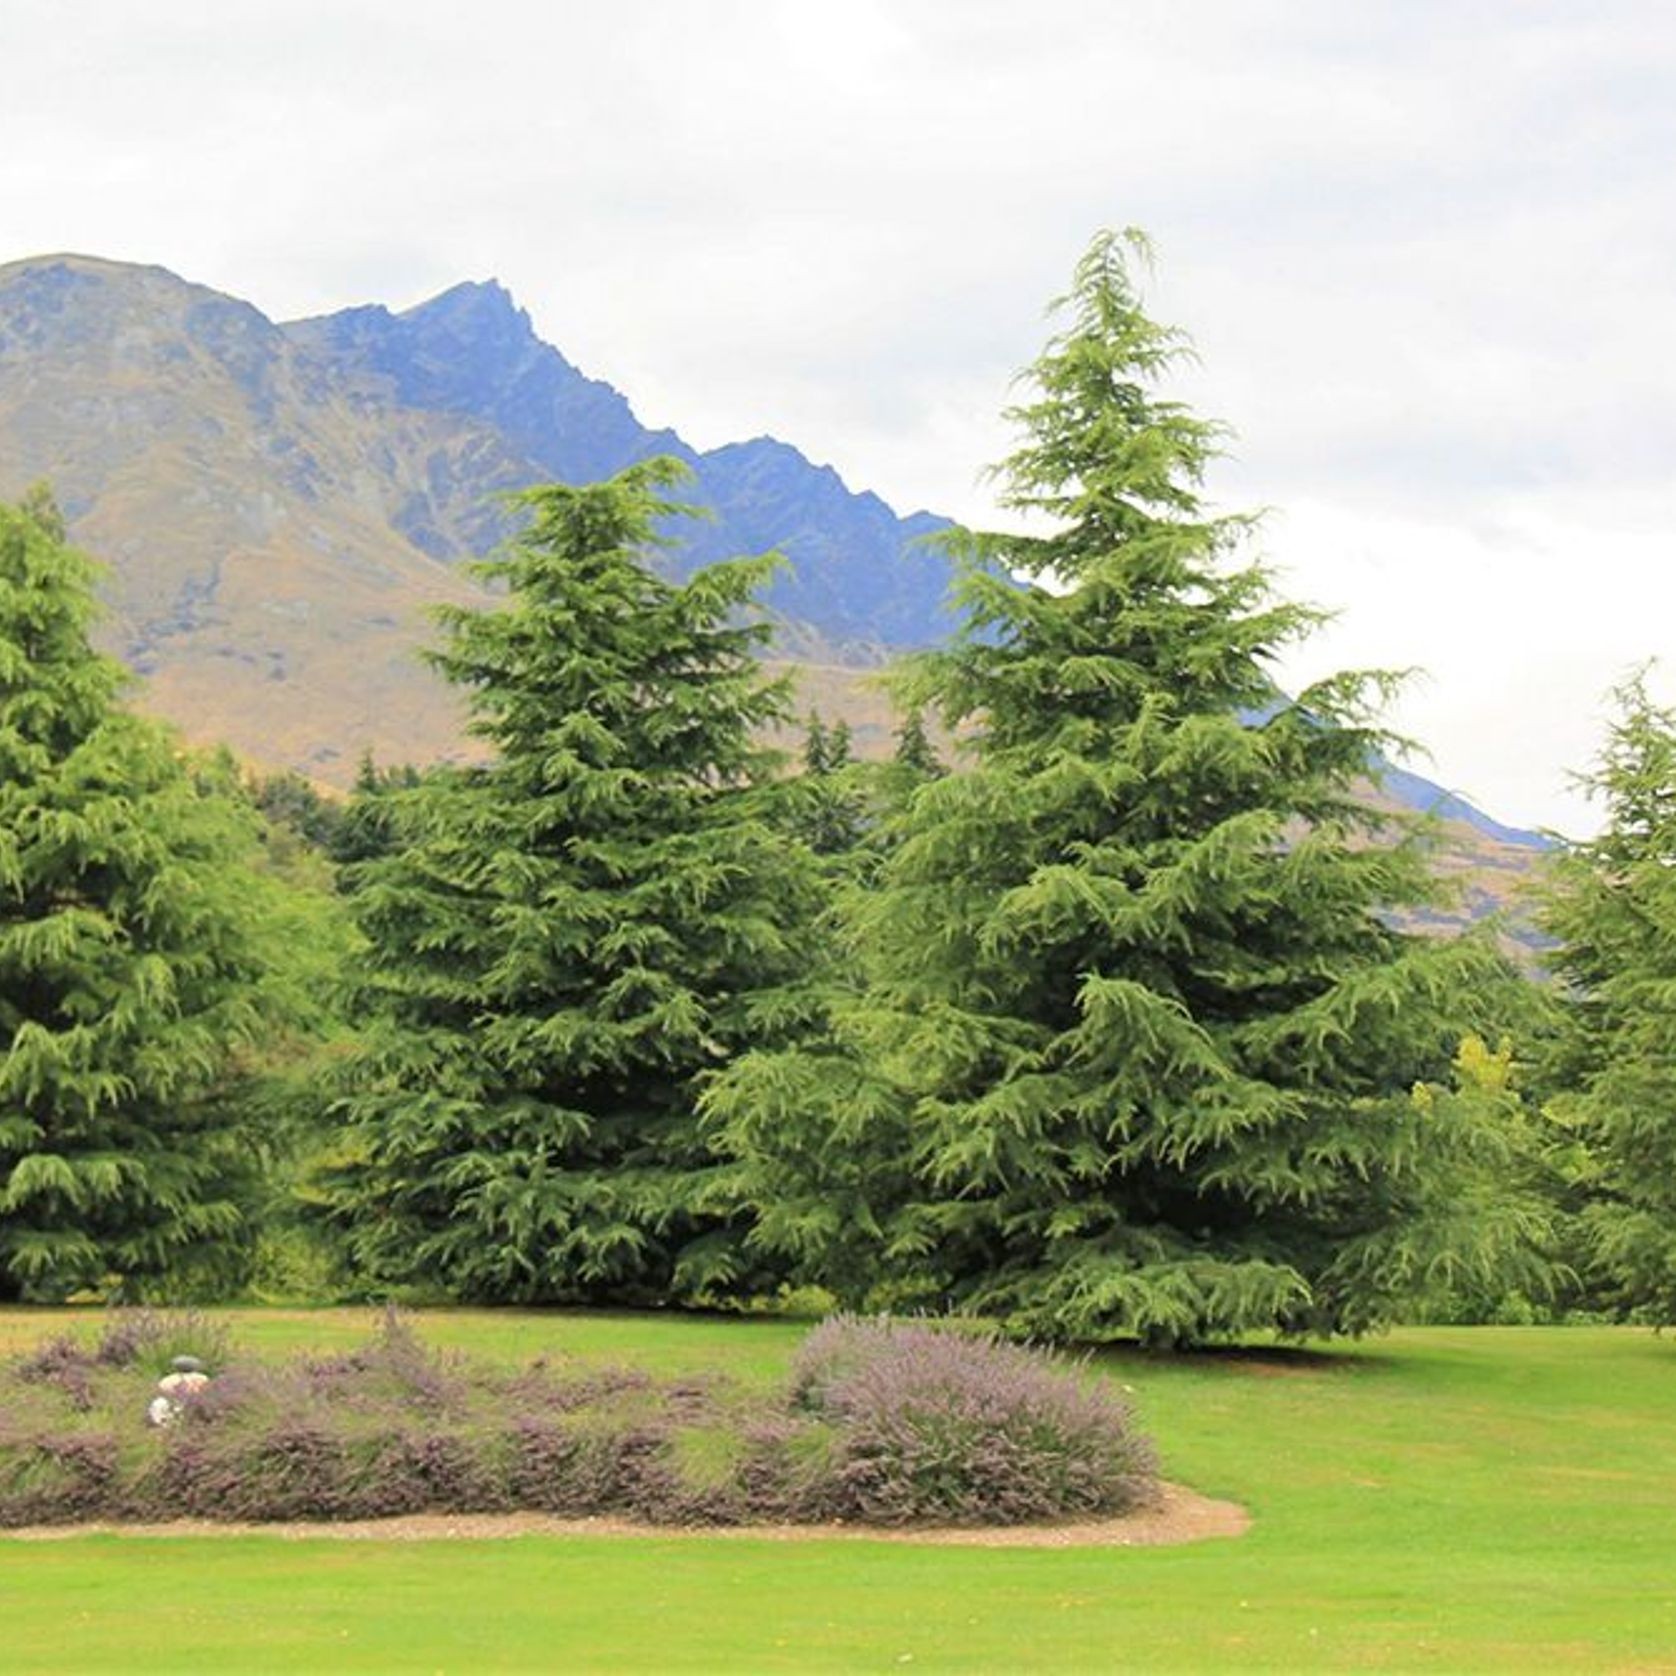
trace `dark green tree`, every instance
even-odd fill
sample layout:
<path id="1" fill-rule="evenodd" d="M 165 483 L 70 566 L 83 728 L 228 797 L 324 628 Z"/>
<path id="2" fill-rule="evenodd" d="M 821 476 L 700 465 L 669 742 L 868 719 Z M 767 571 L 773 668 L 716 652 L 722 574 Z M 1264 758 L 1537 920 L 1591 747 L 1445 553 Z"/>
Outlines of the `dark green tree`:
<path id="1" fill-rule="evenodd" d="M 1573 846 L 1558 859 L 1545 923 L 1560 945 L 1546 959 L 1568 985 L 1570 1023 L 1554 1074 L 1560 1088 L 1550 1108 L 1590 1155 L 1589 1202 L 1583 1213 L 1584 1245 L 1598 1297 L 1627 1315 L 1665 1325 L 1676 1323 L 1676 713 L 1654 702 L 1642 671 L 1616 690 L 1617 713 L 1598 761 L 1585 783 L 1604 808 L 1605 828 L 1597 838 Z"/>
<path id="2" fill-rule="evenodd" d="M 924 724 L 923 707 L 916 705 L 909 709 L 900 727 L 896 730 L 892 763 L 902 776 L 914 784 L 941 777 L 945 769 L 930 740 Z"/>
<path id="3" fill-rule="evenodd" d="M 729 1175 L 693 1119 L 699 1081 L 744 1048 L 780 1039 L 796 1022 L 819 883 L 809 854 L 786 836 L 773 807 L 783 792 L 754 736 L 785 709 L 784 688 L 763 682 L 755 656 L 766 628 L 742 619 L 774 560 L 741 560 L 707 568 L 679 588 L 657 577 L 645 562 L 681 467 L 654 459 L 600 485 L 538 488 L 517 498 L 530 524 L 506 554 L 477 568 L 509 593 L 503 609 L 446 612 L 438 668 L 469 695 L 475 732 L 494 752 L 488 764 L 431 776 L 398 797 L 401 847 L 362 866 L 351 901 L 369 946 L 359 977 L 366 1040 L 341 1107 L 353 1156 L 337 1181 L 336 1203 L 367 1275 L 440 1285 L 469 1298 L 528 1301 L 694 1298 L 748 1282 L 739 1260 L 744 1222 Z"/>
<path id="4" fill-rule="evenodd" d="M 969 1307 L 1051 1338 L 1192 1340 L 1259 1329 L 1354 1333 L 1387 1320 L 1420 1290 L 1521 1264 L 1535 1210 L 1487 1190 L 1506 1145 L 1493 1102 L 1456 1100 L 1445 1122 L 1415 1089 L 1447 1075 L 1462 1032 L 1488 1028 L 1503 967 L 1485 944 L 1411 938 L 1394 927 L 1391 910 L 1431 896 L 1422 845 L 1384 828 L 1358 801 L 1355 785 L 1386 738 L 1373 722 L 1383 677 L 1342 675 L 1285 702 L 1270 673 L 1276 651 L 1316 626 L 1317 613 L 1274 599 L 1265 571 L 1237 556 L 1251 520 L 1210 515 L 1199 494 L 1219 431 L 1154 391 L 1183 344 L 1143 314 L 1130 273 L 1137 237 L 1106 235 L 1083 258 L 1063 310 L 1067 324 L 1029 374 L 1030 395 L 1012 413 L 1024 443 L 1000 470 L 1004 500 L 1049 534 L 963 538 L 965 629 L 949 649 L 924 656 L 907 695 L 969 733 L 971 769 L 920 785 L 900 818 L 877 891 L 857 900 L 848 935 L 860 993 L 833 1008 L 829 1033 L 790 1053 L 749 1055 L 716 1084 L 707 1111 L 753 1176 L 762 1240 L 851 1301 Z"/>
<path id="5" fill-rule="evenodd" d="M 818 711 L 813 709 L 808 716 L 801 756 L 804 773 L 810 776 L 819 776 L 827 773 L 831 770 L 829 733 Z"/>
<path id="6" fill-rule="evenodd" d="M 810 712 L 802 754 L 804 772 L 784 798 L 784 813 L 791 832 L 814 852 L 842 872 L 850 866 L 867 824 L 866 775 L 854 761 L 851 730 L 842 719 L 828 729 L 817 711 Z"/>
<path id="7" fill-rule="evenodd" d="M 283 771 L 277 773 L 247 776 L 244 792 L 258 811 L 275 828 L 289 832 L 304 843 L 322 851 L 330 851 L 338 841 L 345 811 L 342 803 L 324 795 L 311 781 L 295 771 Z"/>
<path id="8" fill-rule="evenodd" d="M 238 1045 L 256 1032 L 262 959 L 254 933 L 253 828 L 231 799 L 197 783 L 166 733 L 118 707 L 124 672 L 89 647 L 93 567 L 65 544 L 51 500 L 34 493 L 24 508 L 0 507 L 0 1299 L 56 1299 L 85 1290 L 128 1295 L 190 1285 L 192 1275 L 228 1278 L 249 1235 L 250 1150 L 225 1101 Z"/>
<path id="9" fill-rule="evenodd" d="M 379 767 L 369 750 L 362 754 L 349 801 L 341 810 L 326 843 L 329 855 L 346 871 L 341 880 L 346 888 L 354 888 L 353 865 L 390 853 L 402 841 L 398 832 L 401 794 L 416 789 L 423 777 L 413 764 Z"/>

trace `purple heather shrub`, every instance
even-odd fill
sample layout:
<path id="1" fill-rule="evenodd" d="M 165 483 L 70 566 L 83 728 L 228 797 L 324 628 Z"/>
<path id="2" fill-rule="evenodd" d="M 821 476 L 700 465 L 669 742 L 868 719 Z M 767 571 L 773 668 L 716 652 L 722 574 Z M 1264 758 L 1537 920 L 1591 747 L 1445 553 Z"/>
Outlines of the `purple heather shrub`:
<path id="1" fill-rule="evenodd" d="M 110 1516 L 120 1510 L 120 1445 L 118 1437 L 102 1432 L 51 1432 L 9 1440 L 0 1451 L 0 1527 L 87 1520 Z"/>
<path id="2" fill-rule="evenodd" d="M 656 1390 L 655 1381 L 642 1369 L 614 1367 L 597 1368 L 568 1375 L 551 1367 L 543 1358 L 518 1373 L 494 1377 L 495 1388 L 505 1402 L 514 1407 L 552 1414 L 637 1403 Z"/>
<path id="3" fill-rule="evenodd" d="M 832 1495 L 837 1516 L 884 1524 L 936 1521 L 966 1524 L 1008 1524 L 1122 1512 L 1155 1495 L 1155 1456 L 1113 1391 L 1083 1370 L 1049 1354 L 979 1334 L 919 1322 L 867 1321 L 839 1316 L 810 1334 L 794 1370 L 794 1399 L 833 1426 Z"/>
<path id="4" fill-rule="evenodd" d="M 500 1438 L 506 1493 L 511 1504 L 519 1509 L 569 1516 L 582 1515 L 611 1505 L 615 1475 L 610 1453 L 566 1423 L 542 1416 L 521 1415 L 505 1423 Z"/>
<path id="5" fill-rule="evenodd" d="M 227 1327 L 195 1310 L 159 1310 L 143 1308 L 116 1308 L 109 1315 L 91 1358 L 102 1367 L 119 1368 L 143 1366 L 160 1375 L 168 1371 L 173 1357 L 192 1354 L 213 1371 L 227 1361 L 229 1342 Z"/>
<path id="6" fill-rule="evenodd" d="M 11 1370 L 15 1378 L 27 1385 L 48 1387 L 64 1398 L 74 1412 L 86 1414 L 93 1408 L 96 1367 L 95 1358 L 86 1347 L 70 1335 L 61 1335 L 48 1341 L 14 1363 Z"/>
<path id="7" fill-rule="evenodd" d="M 799 1413 L 773 1413 L 750 1418 L 742 1428 L 743 1450 L 737 1473 L 743 1500 L 754 1518 L 790 1522 L 814 1522 L 838 1517 L 839 1500 L 833 1475 L 834 1435 L 830 1427 Z"/>
<path id="8" fill-rule="evenodd" d="M 206 1518 L 260 1520 L 368 1518 L 415 1511 L 425 1505 L 411 1484 L 386 1470 L 393 1448 L 388 1432 L 343 1433 L 310 1418 L 282 1422 L 248 1433 L 201 1439 L 184 1426 L 168 1438 L 161 1499 L 178 1513 Z"/>
<path id="9" fill-rule="evenodd" d="M 385 1310 L 376 1336 L 365 1345 L 345 1354 L 308 1360 L 301 1365 L 315 1394 L 329 1400 L 364 1400 L 374 1397 L 422 1412 L 438 1414 L 457 1412 L 469 1401 L 471 1373 L 457 1358 L 451 1358 L 424 1346 L 401 1315 L 393 1307 Z"/>
<path id="10" fill-rule="evenodd" d="M 539 1414 L 524 1414 L 506 1423 L 500 1439 L 509 1503 L 520 1508 L 568 1516 L 631 1512 L 645 1499 L 653 1476 L 648 1463 L 665 1445 L 664 1434 L 635 1424 L 585 1423 Z"/>
<path id="11" fill-rule="evenodd" d="M 94 1348 L 55 1339 L 3 1371 L 15 1399 L 0 1408 L 0 1526 L 99 1518 L 267 1521 L 526 1509 L 571 1516 L 614 1513 L 664 1524 L 724 1524 L 766 1519 L 1000 1523 L 1113 1511 L 1146 1499 L 1152 1458 L 1111 1391 L 1073 1367 L 1001 1342 L 920 1323 L 831 1321 L 811 1334 L 798 1360 L 792 1403 L 709 1376 L 662 1382 L 637 1369 L 535 1365 L 513 1374 L 435 1355 L 394 1317 L 369 1344 L 348 1354 L 277 1364 L 225 1357 L 216 1338 L 193 1326 L 193 1353 L 218 1356 L 206 1386 L 180 1395 L 170 1424 L 146 1425 L 157 1355 L 183 1347 L 173 1324 L 160 1330 L 138 1312 L 115 1322 Z"/>

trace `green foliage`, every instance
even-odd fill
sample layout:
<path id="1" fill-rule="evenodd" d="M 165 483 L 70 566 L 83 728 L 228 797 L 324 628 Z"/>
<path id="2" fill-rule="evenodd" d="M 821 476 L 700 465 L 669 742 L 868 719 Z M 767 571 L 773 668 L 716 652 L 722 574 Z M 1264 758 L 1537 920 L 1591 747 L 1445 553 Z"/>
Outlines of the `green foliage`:
<path id="1" fill-rule="evenodd" d="M 867 771 L 855 762 L 849 725 L 841 720 L 829 729 L 816 712 L 810 712 L 802 755 L 803 773 L 787 791 L 784 809 L 790 830 L 817 855 L 836 859 L 840 871 L 849 865 L 864 837 L 867 824 Z"/>
<path id="2" fill-rule="evenodd" d="M 290 833 L 302 842 L 321 850 L 332 851 L 337 844 L 345 813 L 343 805 L 323 795 L 313 783 L 297 772 L 287 771 L 282 773 L 249 777 L 246 790 L 254 805 L 276 830 Z"/>
<path id="3" fill-rule="evenodd" d="M 803 769 L 806 775 L 817 776 L 828 773 L 832 767 L 830 735 L 818 711 L 811 711 L 806 726 L 802 757 Z"/>
<path id="4" fill-rule="evenodd" d="M 293 775 L 254 779 L 225 751 L 191 765 L 200 788 L 243 803 L 260 842 L 246 880 L 245 921 L 265 974 L 256 1000 L 264 1023 L 261 1035 L 237 1051 L 234 1076 L 217 1103 L 223 1116 L 239 1133 L 254 1172 L 247 1212 L 252 1231 L 239 1279 L 240 1294 L 268 1302 L 327 1302 L 356 1295 L 342 1240 L 312 1206 L 308 1185 L 315 1172 L 335 1157 L 340 1135 L 329 1115 L 334 1071 L 354 1046 L 345 1011 L 345 972 L 360 943 L 325 844 L 340 836 L 342 811 Z M 205 1296 L 227 1297 L 226 1274 Z"/>
<path id="5" fill-rule="evenodd" d="M 697 1082 L 744 1048 L 778 1040 L 806 1013 L 797 989 L 808 960 L 808 923 L 821 898 L 811 858 L 784 834 L 772 761 L 752 742 L 756 728 L 783 712 L 784 690 L 761 681 L 755 654 L 766 630 L 739 620 L 775 561 L 746 559 L 705 569 L 680 588 L 657 578 L 642 561 L 680 468 L 653 460 L 598 486 L 537 488 L 518 498 L 531 517 L 519 543 L 479 572 L 508 591 L 502 610 L 448 610 L 437 667 L 470 695 L 475 730 L 495 751 L 488 765 L 432 775 L 388 801 L 401 846 L 357 869 L 351 902 L 368 946 L 357 975 L 366 1042 L 347 1070 L 345 1153 L 328 1189 L 366 1277 L 439 1284 L 473 1298 L 530 1301 L 703 1298 L 750 1282 L 732 1176 L 692 1119 Z"/>
<path id="6" fill-rule="evenodd" d="M 1417 1084 L 1411 1097 L 1441 1151 L 1455 1150 L 1452 1164 L 1434 1173 L 1428 1185 L 1427 1239 L 1409 1244 L 1417 1267 L 1408 1273 L 1412 1320 L 1528 1324 L 1556 1318 L 1565 1291 L 1576 1282 L 1565 1261 L 1567 1225 L 1558 1151 L 1563 1142 L 1543 1112 L 1530 1106 L 1520 1088 L 1522 1070 L 1507 1039 L 1493 1050 L 1476 1034 L 1463 1038 L 1446 1085 Z M 1452 1221 L 1460 1230 L 1457 1238 L 1437 1237 Z"/>
<path id="7" fill-rule="evenodd" d="M 253 929 L 255 831 L 232 800 L 197 779 L 165 732 L 117 707 L 123 672 L 91 650 L 92 566 L 61 542 L 61 523 L 38 495 L 27 510 L 0 507 L 0 1297 L 54 1299 L 88 1289 L 136 1294 L 159 1286 L 225 1285 L 247 1241 L 252 1155 L 225 1103 L 240 1045 L 257 1035 L 264 954 Z"/>
<path id="8" fill-rule="evenodd" d="M 914 789 L 895 827 L 877 891 L 854 895 L 845 946 L 861 982 L 832 1012 L 829 1032 L 786 1053 L 752 1055 L 718 1079 L 707 1109 L 753 1181 L 759 1241 L 850 1302 L 962 1306 L 1054 1340 L 1139 1336 L 1174 1343 L 1253 1331 L 1357 1332 L 1386 1323 L 1434 1284 L 1490 1283 L 1527 1250 L 1530 1207 L 1488 1194 L 1463 1218 L 1450 1196 L 1461 1171 L 1486 1180 L 1505 1144 L 1494 1102 L 1457 1100 L 1446 1121 L 1411 1092 L 1446 1075 L 1462 1030 L 1490 1026 L 1510 976 L 1486 943 L 1409 938 L 1392 928 L 1390 910 L 1432 897 L 1423 841 L 1362 807 L 1354 787 L 1387 739 L 1372 719 L 1391 677 L 1341 674 L 1284 701 L 1268 673 L 1277 651 L 1317 625 L 1317 612 L 1275 599 L 1263 568 L 1237 559 L 1251 520 L 1206 513 L 1198 489 L 1221 433 L 1153 391 L 1183 345 L 1142 313 L 1130 271 L 1136 236 L 1102 235 L 1078 267 L 1062 330 L 1029 374 L 1029 398 L 1011 412 L 1025 440 L 1001 469 L 1005 502 L 1050 534 L 959 536 L 966 628 L 949 649 L 922 656 L 907 695 L 970 734 L 972 767 Z"/>
<path id="9" fill-rule="evenodd" d="M 346 889 L 354 889 L 354 864 L 389 854 L 402 843 L 399 828 L 400 793 L 417 789 L 423 776 L 411 763 L 387 768 L 378 766 L 369 751 L 362 756 L 351 798 L 340 814 L 325 844 L 333 860 L 346 869 L 343 880 Z"/>
<path id="10" fill-rule="evenodd" d="M 1663 1324 L 1676 1323 L 1676 1069 L 1671 1056 L 1676 1037 L 1676 713 L 1653 702 L 1643 671 L 1615 691 L 1618 712 L 1596 766 L 1585 782 L 1604 807 L 1607 825 L 1598 838 L 1573 846 L 1557 863 L 1545 926 L 1560 942 L 1548 961 L 1569 986 L 1570 1027 L 1553 1072 L 1560 1089 L 1553 1102 L 1554 1117 L 1585 1147 L 1590 1166 L 1583 1178 L 1591 1200 L 1584 1214 L 1587 1253 L 1606 1304 L 1625 1314 Z"/>
<path id="11" fill-rule="evenodd" d="M 946 771 L 930 740 L 924 724 L 922 708 L 915 706 L 908 711 L 896 733 L 892 763 L 899 772 L 916 783 L 939 777 Z"/>

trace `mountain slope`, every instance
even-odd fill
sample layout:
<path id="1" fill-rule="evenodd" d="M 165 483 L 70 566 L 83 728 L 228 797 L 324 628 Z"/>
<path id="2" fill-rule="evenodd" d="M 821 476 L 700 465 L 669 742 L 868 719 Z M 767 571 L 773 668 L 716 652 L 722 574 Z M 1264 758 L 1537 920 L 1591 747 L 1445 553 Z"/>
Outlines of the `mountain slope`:
<path id="1" fill-rule="evenodd" d="M 948 523 L 923 512 L 903 520 L 872 493 L 852 493 L 830 467 L 816 467 L 791 445 L 764 437 L 699 453 L 672 431 L 642 428 L 625 398 L 607 384 L 589 379 L 534 333 L 527 316 L 497 282 L 461 284 L 402 314 L 369 306 L 284 327 L 292 340 L 338 368 L 383 377 L 400 403 L 425 411 L 443 412 L 486 425 L 520 456 L 528 480 L 594 482 L 652 454 L 673 454 L 694 470 L 691 500 L 714 515 L 703 521 L 681 521 L 671 565 L 678 573 L 735 554 L 780 549 L 791 564 L 764 600 L 798 637 L 809 632 L 850 655 L 932 643 L 949 627 L 942 603 L 948 577 L 947 563 L 919 542 Z M 440 524 L 409 517 L 402 531 L 434 557 L 453 559 L 481 549 L 500 528 L 478 495 Z M 460 491 L 472 497 L 479 486 L 461 482 Z"/>
<path id="2" fill-rule="evenodd" d="M 294 351 L 282 332 L 251 307 L 158 270 L 63 257 L 0 269 L 0 493 L 11 495 L 37 476 L 52 481 L 77 541 L 109 565 L 107 645 L 146 678 L 145 702 L 199 737 L 223 737 L 261 761 L 294 763 L 331 779 L 352 772 L 357 745 L 371 739 L 393 755 L 433 749 L 459 722 L 452 696 L 414 668 L 428 604 L 472 597 L 464 579 L 416 549 L 393 528 L 393 511 L 448 459 L 468 460 L 492 442 L 449 417 L 402 409 L 369 414 L 358 394 Z"/>
<path id="3" fill-rule="evenodd" d="M 38 476 L 53 482 L 76 540 L 111 566 L 105 643 L 146 679 L 143 701 L 197 738 L 222 738 L 251 758 L 346 783 L 360 750 L 424 761 L 459 749 L 459 705 L 418 659 L 431 604 L 482 598 L 454 561 L 489 549 L 506 531 L 495 491 L 553 479 L 588 481 L 652 453 L 673 452 L 695 468 L 694 499 L 718 514 L 671 563 L 678 570 L 736 552 L 782 547 L 797 567 L 770 595 L 787 650 L 854 664 L 937 636 L 946 566 L 913 545 L 938 519 L 899 520 L 876 496 L 851 494 L 834 474 L 767 438 L 700 455 L 671 433 L 642 428 L 619 393 L 585 377 L 537 337 L 509 297 L 496 285 L 462 285 L 400 316 L 376 306 L 280 327 L 249 305 L 153 268 L 61 255 L 0 267 L 0 495 L 13 496 Z"/>

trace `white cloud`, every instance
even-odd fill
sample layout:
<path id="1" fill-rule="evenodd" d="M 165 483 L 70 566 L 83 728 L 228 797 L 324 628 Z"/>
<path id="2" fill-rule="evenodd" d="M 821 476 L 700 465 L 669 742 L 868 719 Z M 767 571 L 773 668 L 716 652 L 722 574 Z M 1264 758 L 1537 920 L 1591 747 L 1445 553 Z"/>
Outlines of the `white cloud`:
<path id="1" fill-rule="evenodd" d="M 1184 393 L 1242 433 L 1217 492 L 1285 509 L 1269 540 L 1305 592 L 1345 613 L 1316 656 L 1428 665 L 1401 718 L 1434 748 L 1437 772 L 1507 818 L 1576 825 L 1588 818 L 1562 787 L 1597 742 L 1600 692 L 1631 660 L 1671 649 L 1665 543 L 1676 453 L 1676 228 L 1668 161 L 1676 151 L 1676 12 L 1632 0 L 1411 0 L 1349 7 L 1326 0 L 1036 0 L 624 0 L 624 4 L 331 0 L 6 0 L 0 50 L 12 72 L 0 118 L 0 259 L 65 247 L 167 265 L 286 317 L 376 299 L 402 305 L 464 277 L 500 276 L 569 357 L 702 446 L 770 429 L 900 505 L 987 517 L 978 469 L 1005 452 L 1006 379 L 1040 347 L 1043 306 L 1096 226 L 1138 222 L 1158 239 L 1155 311 L 1190 328 L 1205 357 Z"/>

